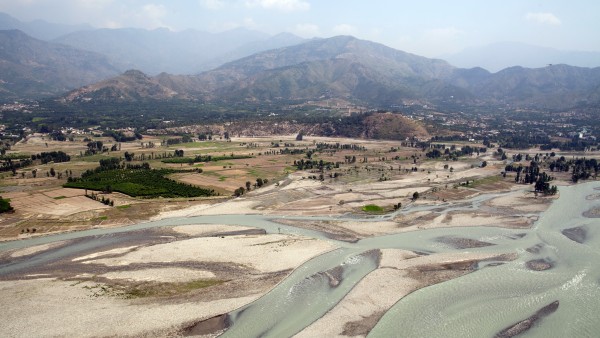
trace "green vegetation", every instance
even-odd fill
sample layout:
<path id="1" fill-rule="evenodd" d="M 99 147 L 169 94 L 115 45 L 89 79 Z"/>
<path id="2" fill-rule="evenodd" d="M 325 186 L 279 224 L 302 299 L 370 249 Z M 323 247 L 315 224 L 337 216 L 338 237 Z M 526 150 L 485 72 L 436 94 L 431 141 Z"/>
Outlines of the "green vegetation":
<path id="1" fill-rule="evenodd" d="M 369 204 L 362 207 L 362 211 L 370 213 L 380 213 L 384 212 L 384 209 L 381 207 L 377 205 L 371 204 Z"/>
<path id="2" fill-rule="evenodd" d="M 159 197 L 190 197 L 211 196 L 215 195 L 214 190 L 205 189 L 182 183 L 164 177 L 178 171 L 165 169 L 151 169 L 147 166 L 131 167 L 126 168 L 110 169 L 101 169 L 84 173 L 80 179 L 73 179 L 66 183 L 63 187 L 86 189 L 108 192 L 116 191 L 134 197 L 154 198 Z"/>
<path id="3" fill-rule="evenodd" d="M 468 186 L 473 188 L 484 185 L 488 184 L 492 184 L 503 180 L 503 176 L 491 176 L 483 178 L 474 180 L 468 184 Z"/>
<path id="4" fill-rule="evenodd" d="M 0 213 L 9 212 L 14 210 L 14 209 L 10 204 L 10 199 L 3 199 L 0 195 Z"/>
<path id="5" fill-rule="evenodd" d="M 172 157 L 174 158 L 170 158 L 162 159 L 161 161 L 162 163 L 175 164 L 190 164 L 190 165 L 194 163 L 194 158 L 178 157 Z"/>
<path id="6" fill-rule="evenodd" d="M 176 164 L 185 163 L 192 164 L 196 162 L 215 162 L 223 160 L 244 159 L 253 158 L 253 156 L 243 155 L 236 155 L 232 154 L 230 155 L 221 156 L 217 156 L 205 155 L 206 156 L 199 155 L 193 158 L 180 157 L 176 157 L 168 158 L 161 160 L 161 162 L 166 163 L 172 163 Z"/>
<path id="7" fill-rule="evenodd" d="M 131 208 L 131 205 L 127 204 L 128 205 L 123 205 L 115 207 L 118 209 L 124 210 L 125 209 Z"/>

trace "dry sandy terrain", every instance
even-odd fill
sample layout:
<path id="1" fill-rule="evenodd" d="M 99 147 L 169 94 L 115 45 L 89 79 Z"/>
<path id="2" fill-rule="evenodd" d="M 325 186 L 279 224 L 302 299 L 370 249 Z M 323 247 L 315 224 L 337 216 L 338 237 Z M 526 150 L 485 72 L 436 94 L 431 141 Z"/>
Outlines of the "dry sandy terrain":
<path id="1" fill-rule="evenodd" d="M 78 283 L 49 279 L 35 279 L 37 280 L 0 281 L 0 305 L 4 309 L 11 309 L 3 312 L 2 326 L 0 324 L 0 335 L 4 337 L 87 337 L 110 336 L 162 336 L 177 330 L 186 323 L 191 323 L 201 318 L 206 318 L 232 310 L 257 298 L 259 295 L 235 298 L 224 298 L 220 300 L 204 302 L 194 301 L 180 303 L 152 302 L 137 300 L 128 300 L 104 294 L 100 284 L 87 282 Z"/>
<path id="2" fill-rule="evenodd" d="M 117 258 L 108 258 L 85 261 L 89 264 L 100 264 L 108 266 L 122 266 L 139 263 L 152 262 L 169 263 L 195 261 L 205 261 L 223 263 L 234 262 L 257 270 L 261 272 L 275 272 L 294 268 L 311 257 L 335 248 L 330 243 L 312 239 L 295 236 L 275 234 L 270 235 L 213 237 L 203 237 L 140 248 Z"/>
<path id="3" fill-rule="evenodd" d="M 147 336 L 162 336 L 181 331 L 186 327 L 204 319 L 231 311 L 259 297 L 308 259 L 334 248 L 330 243 L 314 239 L 288 235 L 234 235 L 228 236 L 186 238 L 160 244 L 141 246 L 137 245 L 120 247 L 73 258 L 60 279 L 40 277 L 53 274 L 40 274 L 37 279 L 0 281 L 0 307 L 11 310 L 3 318 L 0 328 L 0 337 L 62 336 Z M 173 231 L 186 236 L 200 236 L 229 231 L 244 231 L 251 228 L 217 225 L 197 226 L 178 226 Z M 55 245 L 46 245 L 12 252 L 19 257 L 53 249 Z M 143 297 L 131 296 L 133 291 L 145 289 L 158 292 L 158 296 Z M 217 285 L 196 289 L 188 289 L 202 280 Z M 103 271 L 101 274 L 83 271 Z M 182 290 L 176 294 L 171 290 Z"/>

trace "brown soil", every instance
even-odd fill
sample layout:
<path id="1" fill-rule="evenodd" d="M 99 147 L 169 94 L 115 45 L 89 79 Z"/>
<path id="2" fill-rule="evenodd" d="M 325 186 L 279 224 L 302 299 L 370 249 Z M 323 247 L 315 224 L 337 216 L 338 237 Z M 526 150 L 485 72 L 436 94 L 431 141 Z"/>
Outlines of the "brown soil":
<path id="1" fill-rule="evenodd" d="M 348 336 L 360 336 L 364 337 L 368 334 L 383 316 L 387 311 L 379 311 L 372 314 L 366 317 L 361 320 L 357 321 L 348 322 L 344 324 L 344 329 L 341 335 Z"/>

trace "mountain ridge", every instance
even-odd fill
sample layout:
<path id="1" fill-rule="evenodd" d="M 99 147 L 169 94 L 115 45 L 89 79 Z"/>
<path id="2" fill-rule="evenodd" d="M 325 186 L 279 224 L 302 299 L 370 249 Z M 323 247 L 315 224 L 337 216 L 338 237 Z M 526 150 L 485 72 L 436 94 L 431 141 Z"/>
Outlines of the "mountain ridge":
<path id="1" fill-rule="evenodd" d="M 120 71 L 104 56 L 100 54 L 78 50 L 72 47 L 56 44 L 33 38 L 19 30 L 1 30 L 0 35 L 0 86 L 1 90 L 0 99 L 17 99 L 25 97 L 34 98 L 47 97 L 59 95 L 67 91 L 117 75 Z"/>
<path id="2" fill-rule="evenodd" d="M 292 100 L 306 101 L 327 98 L 338 98 L 357 101 L 372 106 L 396 105 L 418 100 L 436 103 L 452 101 L 463 104 L 510 104 L 543 108 L 564 108 L 581 104 L 596 104 L 600 95 L 600 68 L 593 69 L 563 65 L 556 65 L 533 69 L 514 67 L 495 73 L 479 68 L 465 69 L 457 68 L 442 60 L 428 58 L 396 50 L 380 44 L 347 36 L 339 36 L 326 39 L 316 39 L 297 45 L 261 52 L 223 65 L 213 70 L 192 76 L 182 76 L 163 74 L 155 78 L 156 82 L 178 93 L 169 98 L 212 100 L 235 102 L 248 101 L 286 102 Z M 147 99 L 160 99 L 155 95 L 149 95 Z M 87 96 L 94 91 L 87 91 Z"/>
<path id="3" fill-rule="evenodd" d="M 480 67 L 494 73 L 514 66 L 521 66 L 527 68 L 540 68 L 552 64 L 568 64 L 573 66 L 594 68 L 600 66 L 600 52 L 587 51 L 560 50 L 553 48 L 543 47 L 517 42 L 498 42 L 483 46 L 471 47 L 465 49 L 457 53 L 444 56 L 443 58 L 455 66 L 465 68 Z"/>

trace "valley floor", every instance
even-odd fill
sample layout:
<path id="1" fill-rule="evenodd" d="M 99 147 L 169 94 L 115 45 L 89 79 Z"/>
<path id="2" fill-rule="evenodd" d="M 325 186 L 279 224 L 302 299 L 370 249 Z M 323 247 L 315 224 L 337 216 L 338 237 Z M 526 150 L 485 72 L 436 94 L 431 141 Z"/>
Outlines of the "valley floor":
<path id="1" fill-rule="evenodd" d="M 0 257 L 2 264 L 15 264 L 50 256 L 74 245 L 86 248 L 66 254 L 42 266 L 33 266 L 2 275 L 0 283 L 0 307 L 9 309 L 3 317 L 2 336 L 102 336 L 106 335 L 157 336 L 187 334 L 217 334 L 226 327 L 227 320 L 204 320 L 228 313 L 262 296 L 310 259 L 348 243 L 383 235 L 435 228 L 481 226 L 527 228 L 551 202 L 551 198 L 537 198 L 522 187 L 496 180 L 474 188 L 462 187 L 431 189 L 431 180 L 445 187 L 445 180 L 438 180 L 439 173 L 423 171 L 401 179 L 383 182 L 361 181 L 348 184 L 322 182 L 304 179 L 301 172 L 292 174 L 273 185 L 240 198 L 214 203 L 193 205 L 183 209 L 159 212 L 152 220 L 169 223 L 171 219 L 189 219 L 196 216 L 231 215 L 243 220 L 244 215 L 268 215 L 276 224 L 267 230 L 241 224 L 192 224 L 139 230 L 133 235 L 113 234 L 115 239 L 97 247 L 86 247 L 85 242 L 93 243 L 93 239 L 82 238 L 12 250 L 3 250 Z M 408 250 L 380 249 L 376 269 L 365 277 L 327 314 L 300 332 L 297 336 L 310 337 L 318 333 L 330 336 L 365 335 L 394 303 L 414 290 L 471 272 L 478 262 L 488 260 L 509 260 L 515 258 L 505 252 L 485 253 L 425 254 Z M 338 219 L 330 216 L 357 213 L 364 204 L 375 204 L 389 207 L 400 200 L 404 207 L 385 219 Z M 454 181 L 464 177 L 485 178 L 492 172 L 488 168 L 465 168 L 452 174 Z M 469 239 L 450 238 L 439 241 L 463 249 L 485 245 Z M 499 193 L 474 205 L 474 209 L 462 208 L 483 194 Z M 53 194 L 78 196 L 75 192 L 66 189 Z M 313 237 L 295 229 L 320 233 L 321 237 Z M 413 202 L 411 195 L 420 191 L 421 197 Z M 302 218 L 310 215 L 324 218 Z"/>

